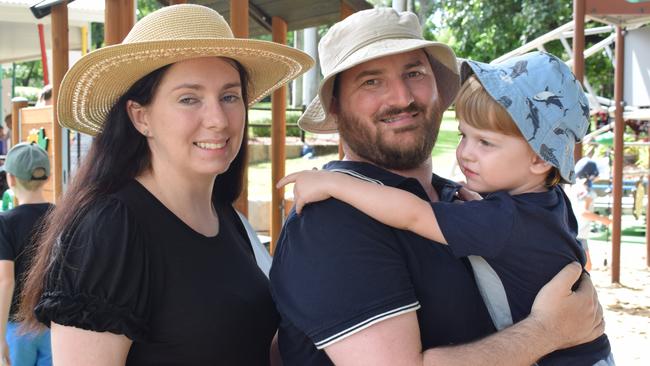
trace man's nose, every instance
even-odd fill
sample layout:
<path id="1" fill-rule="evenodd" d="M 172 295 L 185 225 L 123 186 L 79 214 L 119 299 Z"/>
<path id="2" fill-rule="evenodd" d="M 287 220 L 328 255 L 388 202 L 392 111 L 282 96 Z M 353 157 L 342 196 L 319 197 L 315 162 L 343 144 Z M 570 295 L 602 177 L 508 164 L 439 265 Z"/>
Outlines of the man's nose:
<path id="1" fill-rule="evenodd" d="M 405 81 L 400 79 L 395 82 L 390 86 L 389 90 L 387 103 L 392 106 L 401 108 L 405 108 L 414 102 L 414 97 L 412 91 L 410 87 Z"/>

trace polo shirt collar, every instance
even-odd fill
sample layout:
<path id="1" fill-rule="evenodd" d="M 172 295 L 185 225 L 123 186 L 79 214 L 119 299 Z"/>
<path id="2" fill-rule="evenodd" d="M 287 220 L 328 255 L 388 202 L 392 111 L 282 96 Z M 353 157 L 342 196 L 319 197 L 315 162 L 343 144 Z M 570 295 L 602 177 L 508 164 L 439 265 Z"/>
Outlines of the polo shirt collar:
<path id="1" fill-rule="evenodd" d="M 351 171 L 362 176 L 362 178 L 355 174 L 350 174 L 366 180 L 373 181 L 389 186 L 402 188 L 408 190 L 426 200 L 426 194 L 417 180 L 399 175 L 369 163 L 354 161 L 331 161 L 324 166 L 324 169 L 338 171 Z M 456 199 L 456 194 L 461 186 L 456 183 L 438 176 L 432 173 L 432 178 L 431 183 L 436 191 L 437 191 L 441 201 L 452 201 Z"/>

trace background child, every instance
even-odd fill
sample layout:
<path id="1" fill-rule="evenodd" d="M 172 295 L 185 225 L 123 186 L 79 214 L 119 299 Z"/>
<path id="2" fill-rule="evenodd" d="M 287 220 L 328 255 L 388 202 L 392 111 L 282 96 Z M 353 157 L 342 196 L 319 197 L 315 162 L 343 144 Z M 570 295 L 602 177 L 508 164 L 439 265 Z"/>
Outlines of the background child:
<path id="1" fill-rule="evenodd" d="M 580 85 L 563 61 L 545 53 L 535 52 L 492 65 L 475 62 L 465 62 L 461 69 L 463 85 L 455 102 L 461 140 L 457 149 L 457 160 L 466 179 L 468 189 L 485 194 L 484 199 L 461 203 L 427 202 L 402 190 L 382 186 L 345 175 L 326 171 L 306 171 L 289 175 L 279 182 L 279 187 L 295 181 L 294 194 L 297 213 L 301 212 L 305 204 L 333 197 L 348 203 L 384 224 L 410 231 L 440 243 L 449 245 L 451 252 L 459 258 L 477 254 L 486 260 L 503 283 L 513 321 L 517 322 L 529 314 L 536 294 L 559 270 L 572 261 L 585 263 L 584 252 L 576 239 L 577 223 L 570 204 L 559 183 L 574 181 L 573 145 L 584 136 L 588 125 L 589 105 Z M 540 360 L 540 364 L 605 365 L 614 363 L 607 337 L 603 335 L 594 341 L 569 349 L 555 352 Z M 463 198 L 470 197 L 472 192 L 461 191 Z"/>
<path id="2" fill-rule="evenodd" d="M 13 366 L 51 365 L 50 337 L 49 330 L 38 334 L 28 333 L 23 335 L 18 328 L 20 324 L 11 320 L 17 311 L 22 287 L 22 278 L 30 264 L 32 237 L 37 231 L 44 216 L 53 206 L 44 199 L 43 187 L 50 174 L 50 163 L 46 152 L 36 144 L 22 143 L 16 145 L 8 152 L 4 168 L 7 174 L 7 180 L 18 201 L 18 206 L 0 214 L 0 334 L 2 338 L 0 349 L 2 361 Z"/>

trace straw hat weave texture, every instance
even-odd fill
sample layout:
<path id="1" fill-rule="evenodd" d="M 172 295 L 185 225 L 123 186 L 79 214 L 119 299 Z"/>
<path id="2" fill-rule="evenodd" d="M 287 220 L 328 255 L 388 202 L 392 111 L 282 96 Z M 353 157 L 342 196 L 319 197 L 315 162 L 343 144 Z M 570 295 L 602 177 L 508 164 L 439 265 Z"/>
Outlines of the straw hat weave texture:
<path id="1" fill-rule="evenodd" d="M 313 65 L 314 61 L 306 54 L 296 49 L 267 41 L 234 38 L 226 21 L 216 11 L 199 5 L 184 4 L 166 7 L 148 15 L 137 23 L 121 44 L 101 48 L 80 59 L 68 72 L 63 79 L 58 98 L 58 113 L 60 125 L 94 136 L 101 131 L 109 111 L 117 100 L 137 81 L 158 68 L 177 62 L 194 58 L 215 56 L 231 58 L 242 64 L 249 74 L 249 104 L 255 103 L 279 87 L 303 73 Z"/>

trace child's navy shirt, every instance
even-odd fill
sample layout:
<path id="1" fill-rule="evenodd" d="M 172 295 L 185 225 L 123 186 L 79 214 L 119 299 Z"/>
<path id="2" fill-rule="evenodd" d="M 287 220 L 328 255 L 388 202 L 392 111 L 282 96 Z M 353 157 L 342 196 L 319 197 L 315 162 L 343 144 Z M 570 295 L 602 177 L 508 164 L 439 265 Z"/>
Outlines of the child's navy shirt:
<path id="1" fill-rule="evenodd" d="M 435 202 L 432 206 L 442 232 L 453 253 L 459 258 L 474 255 L 482 256 L 493 268 L 503 283 L 515 324 L 529 315 L 534 300 L 539 290 L 570 262 L 577 261 L 585 265 L 585 255 L 577 238 L 577 222 L 568 200 L 561 187 L 557 186 L 546 192 L 510 195 L 506 192 L 491 193 L 482 200 L 462 203 Z M 611 351 L 606 334 L 589 343 L 553 353 L 540 361 L 540 365 L 592 365 L 608 356 Z"/>

